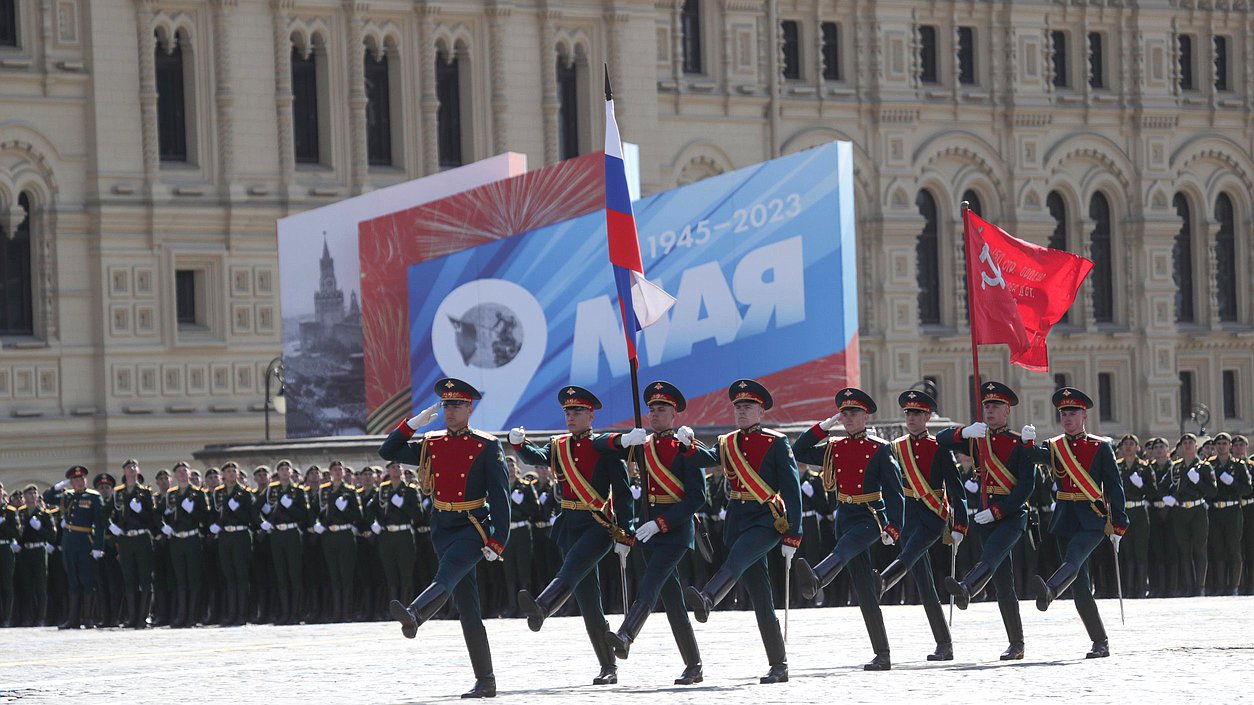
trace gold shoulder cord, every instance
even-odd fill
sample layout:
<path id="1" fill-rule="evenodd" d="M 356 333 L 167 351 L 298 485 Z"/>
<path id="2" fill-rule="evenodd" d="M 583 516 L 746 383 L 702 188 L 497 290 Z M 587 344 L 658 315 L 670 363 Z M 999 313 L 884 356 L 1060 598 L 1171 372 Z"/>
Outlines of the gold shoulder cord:
<path id="1" fill-rule="evenodd" d="M 430 496 L 434 490 L 431 481 L 431 474 L 430 459 L 428 449 L 428 439 L 424 436 L 421 446 L 419 467 L 418 474 L 418 482 L 419 492 L 423 495 Z M 400 492 L 400 487 L 395 489 Z"/>
<path id="2" fill-rule="evenodd" d="M 837 482 L 834 469 L 833 451 L 834 447 L 830 439 L 825 446 L 822 467 L 822 480 L 825 491 L 830 492 L 837 490 Z"/>

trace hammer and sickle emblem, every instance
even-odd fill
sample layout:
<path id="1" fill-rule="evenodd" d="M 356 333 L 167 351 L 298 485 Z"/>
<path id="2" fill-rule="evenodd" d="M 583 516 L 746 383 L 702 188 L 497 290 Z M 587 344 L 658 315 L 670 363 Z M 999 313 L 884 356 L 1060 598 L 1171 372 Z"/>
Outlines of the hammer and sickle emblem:
<path id="1" fill-rule="evenodd" d="M 986 271 L 981 271 L 982 289 L 991 286 L 1006 288 L 1006 283 L 1003 277 L 1002 272 L 998 265 L 992 259 L 988 245 L 985 243 L 979 256 L 980 261 L 987 264 L 989 269 L 993 272 L 991 277 Z"/>

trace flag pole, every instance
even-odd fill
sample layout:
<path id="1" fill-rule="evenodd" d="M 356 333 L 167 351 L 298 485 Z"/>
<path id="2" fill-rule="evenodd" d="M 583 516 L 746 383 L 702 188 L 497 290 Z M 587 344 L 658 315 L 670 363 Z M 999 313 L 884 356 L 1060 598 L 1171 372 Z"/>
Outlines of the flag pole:
<path id="1" fill-rule="evenodd" d="M 972 276 L 972 262 L 966 262 L 967 296 L 968 321 L 971 337 L 971 342 L 973 365 L 973 388 L 977 421 L 983 421 L 982 406 L 979 402 L 981 381 L 979 368 L 978 345 L 976 341 L 973 323 L 974 291 L 975 283 Z M 969 202 L 964 200 L 960 205 L 962 220 L 963 244 L 964 253 L 969 256 L 966 245 L 966 229 L 967 213 L 970 208 Z"/>
<path id="2" fill-rule="evenodd" d="M 638 378 L 638 358 L 632 354 L 629 358 L 635 428 L 642 428 L 642 414 Z M 607 103 L 612 101 L 612 91 L 608 67 L 608 63 L 603 63 L 605 99 Z M 624 330 L 624 336 L 634 336 L 634 331 Z M 629 323 L 625 320 L 624 327 Z"/>

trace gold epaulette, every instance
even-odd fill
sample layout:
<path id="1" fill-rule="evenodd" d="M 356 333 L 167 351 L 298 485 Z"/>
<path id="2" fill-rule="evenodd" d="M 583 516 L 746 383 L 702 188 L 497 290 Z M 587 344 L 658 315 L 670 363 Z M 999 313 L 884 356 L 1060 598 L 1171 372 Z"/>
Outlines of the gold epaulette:
<path id="1" fill-rule="evenodd" d="M 889 441 L 881 437 L 875 436 L 868 433 L 865 437 L 866 439 L 871 441 L 880 445 L 888 445 Z"/>
<path id="2" fill-rule="evenodd" d="M 125 484 L 120 484 L 116 486 L 115 485 L 114 490 L 116 492 L 123 492 L 125 489 Z"/>
<path id="3" fill-rule="evenodd" d="M 49 507 L 51 508 L 46 507 L 43 511 L 47 514 L 55 514 L 60 513 L 60 507 Z"/>
<path id="4" fill-rule="evenodd" d="M 83 494 L 88 495 L 95 495 L 99 496 L 99 492 L 93 489 L 88 488 L 84 490 Z"/>
<path id="5" fill-rule="evenodd" d="M 769 435 L 778 438 L 785 438 L 787 434 L 780 432 L 773 429 L 761 428 L 760 432 L 766 435 Z"/>
<path id="6" fill-rule="evenodd" d="M 277 481 L 270 482 L 269 487 L 276 487 L 280 485 L 280 481 L 275 480 Z"/>
<path id="7" fill-rule="evenodd" d="M 333 484 L 332 483 L 328 481 L 328 482 L 320 484 L 318 489 L 325 489 L 331 486 Z"/>
<path id="8" fill-rule="evenodd" d="M 364 488 L 360 487 L 356 487 L 354 488 L 355 492 L 359 494 L 364 493 Z"/>
<path id="9" fill-rule="evenodd" d="M 392 481 L 390 479 L 386 480 L 385 480 L 379 484 L 379 488 L 381 488 L 385 486 L 390 486 Z"/>
<path id="10" fill-rule="evenodd" d="M 438 430 L 426 432 L 423 434 L 423 438 L 434 438 L 443 436 L 448 434 L 446 429 L 444 430 Z"/>
<path id="11" fill-rule="evenodd" d="M 487 432 L 476 429 L 471 429 L 470 434 L 482 440 L 489 441 L 497 441 L 498 439 L 493 435 Z"/>

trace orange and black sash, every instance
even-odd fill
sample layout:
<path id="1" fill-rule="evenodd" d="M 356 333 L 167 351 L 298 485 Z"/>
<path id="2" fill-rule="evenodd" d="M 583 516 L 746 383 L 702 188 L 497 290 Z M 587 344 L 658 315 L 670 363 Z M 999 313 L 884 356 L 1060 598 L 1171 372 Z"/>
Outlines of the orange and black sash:
<path id="1" fill-rule="evenodd" d="M 1086 499 L 1091 502 L 1099 502 L 1103 496 L 1102 492 L 1088 471 L 1083 466 L 1070 447 L 1065 436 L 1061 435 L 1049 440 L 1054 461 L 1080 490 Z"/>
<path id="2" fill-rule="evenodd" d="M 773 515 L 775 528 L 781 534 L 786 533 L 790 527 L 785 512 L 783 498 L 761 478 L 742 451 L 737 438 L 739 432 L 733 432 L 719 437 L 719 457 L 725 473 L 729 478 L 736 477 L 749 491 L 759 504 L 766 504 Z"/>
<path id="3" fill-rule="evenodd" d="M 981 462 L 980 465 L 986 476 L 992 479 L 993 483 L 1007 493 L 1015 486 L 1016 480 L 1014 476 L 995 452 L 991 441 L 991 437 L 987 432 L 985 436 L 975 439 Z"/>
<path id="4" fill-rule="evenodd" d="M 595 512 L 603 512 L 607 509 L 608 503 L 592 485 L 590 481 L 579 472 L 573 453 L 572 437 L 568 434 L 553 439 L 554 455 L 555 460 L 562 477 L 580 502 L 584 503 Z"/>
<path id="5" fill-rule="evenodd" d="M 912 439 L 908 436 L 904 436 L 892 442 L 893 451 L 903 471 L 907 485 L 930 510 L 943 520 L 948 521 L 950 510 L 946 492 L 942 487 L 941 496 L 937 496 L 928 482 L 926 473 L 919 466 L 913 452 Z"/>
<path id="6" fill-rule="evenodd" d="M 650 488 L 657 488 L 676 501 L 684 499 L 685 489 L 682 481 L 674 475 L 662 460 L 657 451 L 655 440 L 657 436 L 650 436 L 644 445 L 645 466 L 650 480 Z"/>

